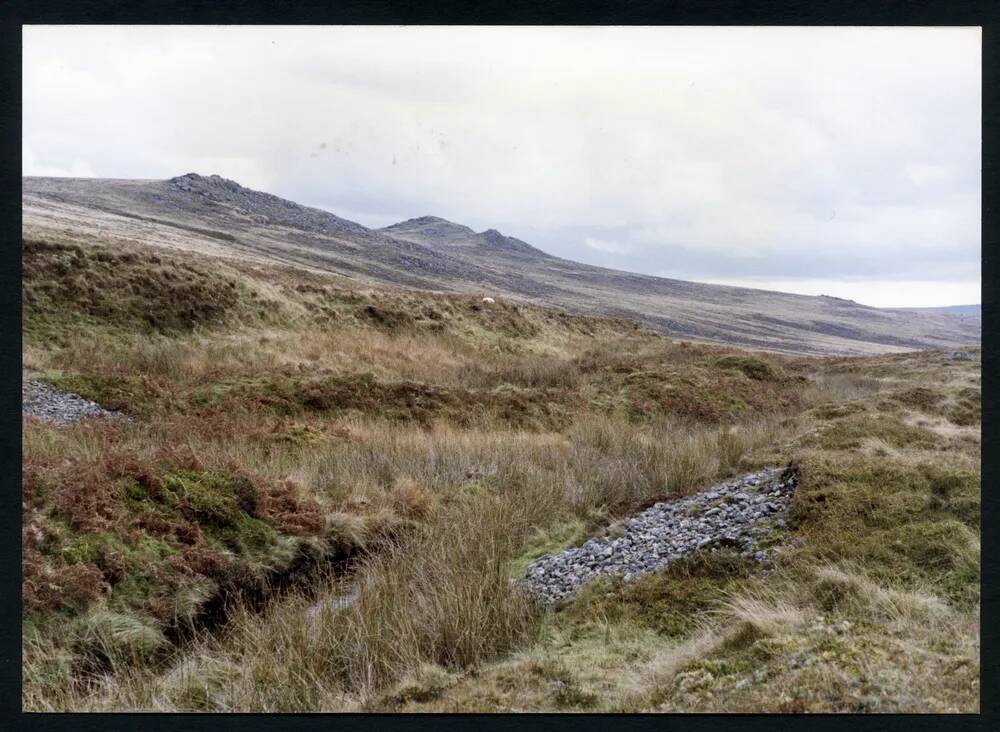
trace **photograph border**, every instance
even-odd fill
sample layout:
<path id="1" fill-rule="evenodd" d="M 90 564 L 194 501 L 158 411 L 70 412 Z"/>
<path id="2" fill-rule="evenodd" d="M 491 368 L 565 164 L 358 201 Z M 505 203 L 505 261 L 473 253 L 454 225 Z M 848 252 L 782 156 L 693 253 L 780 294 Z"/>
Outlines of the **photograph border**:
<path id="1" fill-rule="evenodd" d="M 982 26 L 982 108 L 984 121 L 997 118 L 996 2 L 893 2 L 871 3 L 737 2 L 554 2 L 396 3 L 384 1 L 328 3 L 311 0 L 285 5 L 245 0 L 217 0 L 213 2 L 19 2 L 7 3 L 0 45 L 3 86 L 0 120 L 5 164 L 1 220 L 6 243 L 0 288 L 0 356 L 6 373 L 16 373 L 21 346 L 20 257 L 14 244 L 21 239 L 20 175 L 21 139 L 21 24 L 259 24 L 630 25 L 879 25 Z M 20 578 L 20 515 L 21 421 L 14 411 L 17 386 L 12 379 L 0 383 L 3 407 L 2 440 L 3 509 L 0 513 L 0 574 L 2 645 L 0 649 L 0 710 L 5 728 L 88 729 L 204 729 L 233 725 L 245 730 L 275 727 L 363 729 L 386 726 L 408 729 L 522 728 L 549 729 L 564 725 L 582 728 L 664 729 L 676 725 L 688 731 L 772 729 L 775 725 L 819 729 L 849 724 L 856 729 L 997 729 L 1000 702 L 995 618 L 1000 580 L 996 558 L 998 503 L 987 499 L 982 506 L 981 715 L 578 715 L 532 714 L 477 715 L 461 714 L 425 715 L 350 714 L 328 715 L 185 715 L 181 721 L 170 714 L 21 714 Z M 988 448 L 998 445 L 996 388 L 997 356 L 986 343 L 995 341 L 997 264 L 997 141 L 995 124 L 984 124 L 982 155 L 983 414 L 982 427 L 983 463 L 982 486 L 997 485 L 997 452 Z"/>

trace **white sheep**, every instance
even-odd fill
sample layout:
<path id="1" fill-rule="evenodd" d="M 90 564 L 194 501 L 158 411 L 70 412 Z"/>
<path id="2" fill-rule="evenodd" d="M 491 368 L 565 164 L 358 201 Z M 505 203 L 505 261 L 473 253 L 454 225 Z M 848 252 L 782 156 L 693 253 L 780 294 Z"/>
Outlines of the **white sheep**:
<path id="1" fill-rule="evenodd" d="M 482 298 L 482 302 L 485 304 L 493 304 L 495 303 L 495 299 L 487 296 Z"/>

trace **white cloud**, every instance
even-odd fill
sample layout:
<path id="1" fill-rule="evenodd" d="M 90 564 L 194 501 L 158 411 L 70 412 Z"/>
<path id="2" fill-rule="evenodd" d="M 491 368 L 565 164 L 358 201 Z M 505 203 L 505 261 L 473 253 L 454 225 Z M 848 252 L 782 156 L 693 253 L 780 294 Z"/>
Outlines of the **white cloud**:
<path id="1" fill-rule="evenodd" d="M 877 307 L 934 307 L 967 304 L 977 304 L 981 302 L 981 283 L 977 280 L 950 282 L 942 282 L 935 280 L 855 280 L 811 278 L 807 279 L 709 278 L 700 281 L 716 284 L 809 295 L 830 295 L 853 300 L 862 304 Z"/>
<path id="2" fill-rule="evenodd" d="M 585 237 L 584 242 L 587 248 L 597 251 L 614 254 L 620 254 L 630 252 L 631 248 L 625 245 L 612 241 L 608 241 L 591 237 Z"/>
<path id="3" fill-rule="evenodd" d="M 54 177 L 80 177 L 84 178 L 95 177 L 95 173 L 88 163 L 77 159 L 71 160 L 68 167 L 47 165 L 38 159 L 31 147 L 27 145 L 22 145 L 22 170 L 24 175 Z"/>
<path id="4" fill-rule="evenodd" d="M 26 175 L 78 170 L 104 177 L 166 177 L 189 171 L 223 174 L 246 185 L 356 216 L 364 224 L 383 225 L 389 217 L 431 214 L 541 242 L 555 254 L 617 266 L 705 278 L 756 262 L 783 278 L 834 277 L 865 262 L 872 282 L 896 279 L 904 263 L 915 279 L 935 279 L 942 270 L 967 280 L 978 276 L 980 184 L 980 30 L 972 28 L 687 28 L 189 27 L 27 26 L 24 31 L 24 130 Z"/>

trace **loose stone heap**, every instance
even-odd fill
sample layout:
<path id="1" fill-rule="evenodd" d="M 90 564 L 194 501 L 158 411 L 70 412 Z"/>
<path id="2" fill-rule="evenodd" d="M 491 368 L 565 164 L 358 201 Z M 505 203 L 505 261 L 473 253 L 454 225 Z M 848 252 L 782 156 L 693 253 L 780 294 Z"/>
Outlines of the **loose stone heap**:
<path id="1" fill-rule="evenodd" d="M 786 523 L 784 519 L 795 485 L 794 474 L 771 468 L 752 473 L 697 494 L 675 501 L 656 504 L 626 522 L 623 533 L 590 540 L 580 547 L 537 559 L 526 568 L 525 586 L 546 604 L 551 604 L 573 592 L 594 577 L 613 574 L 624 575 L 625 580 L 659 569 L 668 562 L 699 550 L 730 547 L 759 562 L 767 562 L 776 549 L 760 549 L 761 540 L 769 538 Z"/>
<path id="2" fill-rule="evenodd" d="M 67 425 L 84 418 L 98 418 L 127 419 L 123 414 L 107 410 L 95 403 L 75 394 L 59 390 L 46 383 L 32 379 L 24 379 L 22 386 L 22 414 L 62 425 Z"/>

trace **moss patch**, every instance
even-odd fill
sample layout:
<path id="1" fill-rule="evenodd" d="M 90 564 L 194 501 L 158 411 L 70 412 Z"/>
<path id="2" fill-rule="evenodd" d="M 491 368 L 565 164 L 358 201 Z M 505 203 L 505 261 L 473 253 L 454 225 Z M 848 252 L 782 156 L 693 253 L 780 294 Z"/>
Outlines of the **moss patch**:
<path id="1" fill-rule="evenodd" d="M 619 577 L 600 578 L 589 583 L 559 608 L 561 617 L 574 625 L 577 633 L 587 632 L 591 622 L 633 624 L 668 637 L 682 637 L 695 630 L 704 613 L 709 612 L 735 583 L 750 576 L 754 568 L 748 560 L 727 550 L 700 552 L 671 562 L 663 569 L 628 582 Z"/>
<path id="2" fill-rule="evenodd" d="M 864 565 L 872 577 L 891 586 L 933 585 L 939 587 L 950 599 L 966 607 L 978 600 L 979 550 L 977 536 L 968 523 L 948 510 L 952 499 L 976 501 L 976 475 L 923 464 L 914 465 L 841 453 L 835 456 L 820 454 L 803 455 L 800 480 L 790 511 L 789 520 L 805 540 L 796 551 L 798 560 L 827 562 L 844 560 Z M 971 509 L 959 501 L 960 513 Z"/>
<path id="3" fill-rule="evenodd" d="M 25 608 L 37 622 L 47 623 L 52 612 L 72 608 L 83 609 L 103 594 L 115 612 L 140 613 L 167 623 L 179 613 L 189 614 L 210 597 L 220 582 L 239 590 L 242 583 L 256 581 L 258 567 L 284 568 L 296 554 L 295 535 L 322 536 L 325 519 L 315 502 L 299 499 L 290 486 L 262 484 L 243 475 L 170 464 L 132 453 L 110 451 L 97 466 L 75 461 L 49 471 L 29 470 L 26 474 L 26 492 L 35 497 L 25 521 L 42 527 L 25 547 Z M 48 486 L 45 493 L 36 494 L 38 479 Z M 343 536 L 330 539 L 343 544 Z"/>
<path id="4" fill-rule="evenodd" d="M 897 416 L 892 414 L 871 415 L 867 414 L 855 414 L 835 421 L 820 428 L 817 433 L 804 439 L 802 444 L 834 450 L 853 450 L 861 447 L 866 439 L 880 440 L 894 447 L 901 448 L 932 448 L 940 444 L 941 440 L 935 433 L 922 427 L 909 425 Z"/>
<path id="5" fill-rule="evenodd" d="M 138 418 L 148 418 L 154 413 L 162 396 L 152 380 L 141 375 L 107 374 L 63 374 L 51 377 L 48 381 L 56 388 L 77 394 L 107 409 L 120 412 Z"/>

